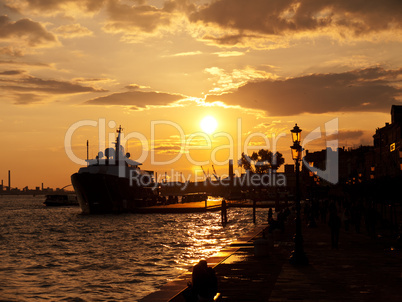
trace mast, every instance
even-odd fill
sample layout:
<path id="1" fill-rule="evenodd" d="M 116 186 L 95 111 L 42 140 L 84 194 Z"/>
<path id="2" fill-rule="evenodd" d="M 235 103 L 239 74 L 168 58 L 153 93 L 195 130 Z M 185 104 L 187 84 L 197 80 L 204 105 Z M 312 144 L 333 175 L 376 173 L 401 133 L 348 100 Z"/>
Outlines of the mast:
<path id="1" fill-rule="evenodd" d="M 123 129 L 121 128 L 121 124 L 118 129 L 115 131 L 119 134 L 118 135 L 116 139 L 115 147 L 115 151 L 116 163 L 119 164 L 120 154 L 120 136 Z"/>

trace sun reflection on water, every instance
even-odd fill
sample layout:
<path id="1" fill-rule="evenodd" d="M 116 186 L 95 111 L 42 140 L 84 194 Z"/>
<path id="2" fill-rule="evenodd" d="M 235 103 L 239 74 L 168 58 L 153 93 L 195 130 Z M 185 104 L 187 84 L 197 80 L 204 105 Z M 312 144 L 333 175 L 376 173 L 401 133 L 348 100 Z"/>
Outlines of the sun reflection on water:
<path id="1" fill-rule="evenodd" d="M 50 209 L 44 207 L 42 199 L 27 197 L 15 197 L 15 199 L 0 199 L 0 224 L 2 228 L 0 252 L 3 261 L 8 264 L 2 272 L 8 282 L 0 284 L 3 298 L 10 300 L 48 299 L 53 300 L 73 299 L 94 300 L 137 300 L 186 271 L 201 259 L 207 259 L 253 227 L 251 209 L 228 209 L 229 224 L 222 228 L 220 212 L 185 214 L 160 214 L 138 215 L 133 214 L 80 216 L 79 207 Z M 267 211 L 258 211 L 257 222 L 262 222 L 267 216 Z"/>

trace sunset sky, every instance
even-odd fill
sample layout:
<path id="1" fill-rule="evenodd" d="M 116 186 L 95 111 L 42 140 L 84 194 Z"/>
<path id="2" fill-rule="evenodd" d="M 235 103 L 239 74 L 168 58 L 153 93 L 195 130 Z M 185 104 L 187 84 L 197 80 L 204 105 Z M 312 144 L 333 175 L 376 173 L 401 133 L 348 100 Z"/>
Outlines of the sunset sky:
<path id="1" fill-rule="evenodd" d="M 160 174 L 173 169 L 186 175 L 200 173 L 200 167 L 189 160 L 208 161 L 213 152 L 219 163 L 214 165 L 219 175 L 227 172 L 227 162 L 231 156 L 237 161 L 244 146 L 265 147 L 261 133 L 271 141 L 286 132 L 278 141 L 277 150 L 285 155 L 286 163 L 290 163 L 291 128 L 297 123 L 305 135 L 335 118 L 339 119 L 339 146 L 352 147 L 371 144 L 375 129 L 390 121 L 391 104 L 401 104 L 402 70 L 402 0 L 203 0 L 0 0 L 0 177 L 7 186 L 7 171 L 12 170 L 12 187 L 36 186 L 61 187 L 70 183 L 70 175 L 81 167 L 66 155 L 65 137 L 68 130 L 74 123 L 87 120 L 106 124 L 106 139 L 121 124 L 126 135 L 133 132 L 141 133 L 148 140 L 143 168 L 156 171 Z M 90 157 L 96 156 L 99 148 L 99 127 L 82 126 L 72 134 L 71 149 L 78 158 L 86 159 L 86 140 L 90 145 Z M 217 128 L 213 134 L 199 134 L 201 119 L 212 115 L 217 121 Z M 139 139 L 131 139 L 126 146 L 133 160 L 139 159 L 142 150 Z M 325 141 L 309 143 L 305 148 L 313 151 L 325 148 Z M 230 138 L 217 135 L 221 131 L 233 138 L 233 153 L 229 151 Z M 151 152 L 156 162 L 166 162 L 178 157 L 173 163 L 152 165 Z M 212 162 L 203 167 L 212 173 Z M 197 146 L 205 146 L 200 150 L 188 149 Z M 212 145 L 207 147 L 207 138 L 211 139 Z"/>

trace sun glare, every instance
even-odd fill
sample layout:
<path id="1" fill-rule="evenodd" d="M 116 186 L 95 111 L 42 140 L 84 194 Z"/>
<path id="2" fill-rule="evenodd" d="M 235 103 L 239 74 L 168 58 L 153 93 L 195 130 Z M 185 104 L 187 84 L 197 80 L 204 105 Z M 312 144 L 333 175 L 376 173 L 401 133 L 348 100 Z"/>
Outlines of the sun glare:
<path id="1" fill-rule="evenodd" d="M 203 132 L 209 134 L 213 133 L 216 129 L 218 125 L 217 121 L 214 117 L 210 116 L 207 116 L 203 118 L 200 123 L 200 126 Z"/>

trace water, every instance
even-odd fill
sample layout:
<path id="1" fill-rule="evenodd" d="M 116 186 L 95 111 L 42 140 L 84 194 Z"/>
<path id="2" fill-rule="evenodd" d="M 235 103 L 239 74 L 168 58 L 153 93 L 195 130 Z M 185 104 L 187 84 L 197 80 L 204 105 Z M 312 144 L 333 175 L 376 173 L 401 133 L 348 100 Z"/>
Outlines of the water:
<path id="1" fill-rule="evenodd" d="M 252 209 L 228 209 L 229 224 L 225 227 L 220 226 L 220 212 L 189 214 L 159 214 L 81 215 L 80 207 L 47 207 L 43 205 L 44 197 L 20 196 L 0 196 L 0 301 L 135 301 L 158 289 L 162 285 L 177 277 L 201 259 L 209 257 L 255 226 L 252 222 Z M 258 209 L 257 223 L 265 221 L 267 215 L 267 210 Z"/>

